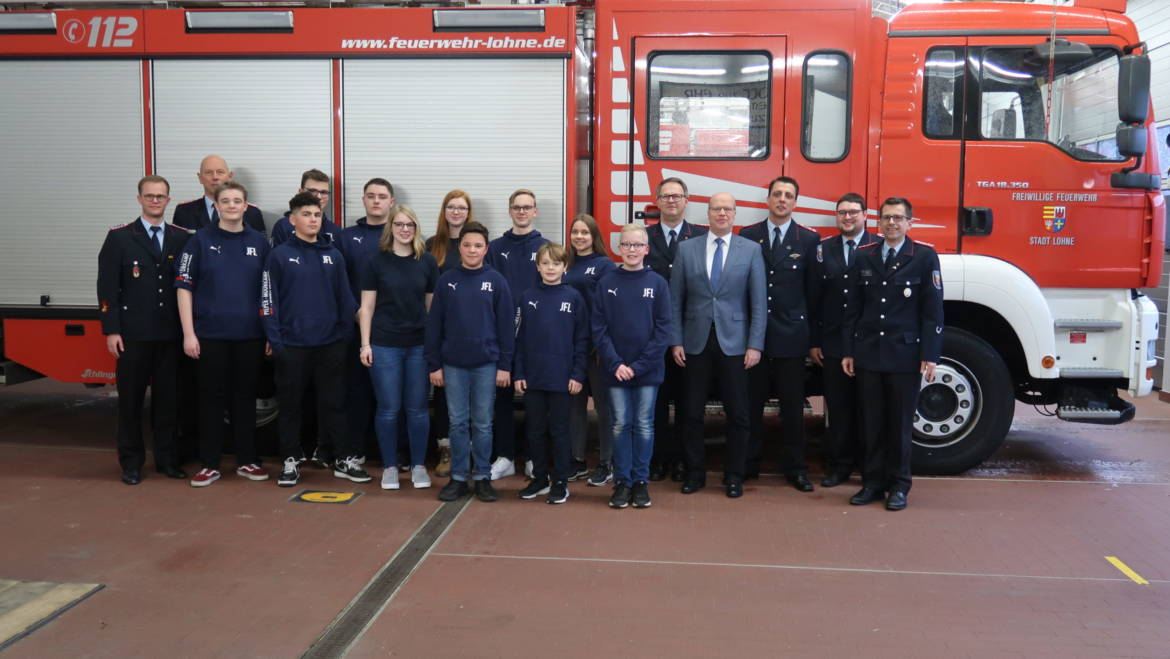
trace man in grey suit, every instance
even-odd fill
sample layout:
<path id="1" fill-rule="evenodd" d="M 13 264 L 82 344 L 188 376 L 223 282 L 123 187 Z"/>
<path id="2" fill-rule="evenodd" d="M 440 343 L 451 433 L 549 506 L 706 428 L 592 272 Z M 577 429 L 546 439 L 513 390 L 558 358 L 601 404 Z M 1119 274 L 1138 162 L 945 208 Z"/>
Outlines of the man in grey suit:
<path id="1" fill-rule="evenodd" d="M 765 266 L 759 244 L 732 234 L 736 212 L 736 201 L 729 193 L 717 193 L 710 198 L 708 206 L 709 233 L 704 238 L 680 242 L 671 280 L 672 318 L 672 357 L 685 372 L 687 382 L 683 408 L 684 420 L 683 440 L 688 472 L 681 490 L 684 494 L 694 493 L 705 486 L 705 447 L 703 437 L 703 417 L 709 382 L 713 374 L 718 378 L 720 395 L 727 415 L 727 434 L 724 479 L 727 497 L 742 497 L 746 455 L 749 433 L 747 370 L 759 363 L 765 340 L 767 307 Z"/>

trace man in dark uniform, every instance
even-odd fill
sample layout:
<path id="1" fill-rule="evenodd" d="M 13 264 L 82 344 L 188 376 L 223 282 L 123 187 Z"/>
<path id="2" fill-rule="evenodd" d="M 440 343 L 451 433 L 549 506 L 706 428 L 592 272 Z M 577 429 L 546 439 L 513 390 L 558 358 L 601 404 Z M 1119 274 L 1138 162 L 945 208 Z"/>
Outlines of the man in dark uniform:
<path id="1" fill-rule="evenodd" d="M 654 450 L 649 472 L 650 481 L 663 481 L 669 469 L 673 481 L 681 482 L 685 479 L 686 469 L 682 459 L 680 430 L 682 426 L 682 404 L 685 393 L 683 369 L 676 364 L 668 352 L 665 356 L 665 377 L 658 391 L 655 406 Z M 644 263 L 669 282 L 679 242 L 706 235 L 707 228 L 686 222 L 684 218 L 687 205 L 688 188 L 681 179 L 672 177 L 659 182 L 656 192 L 656 202 L 660 212 L 660 222 L 647 228 L 649 251 Z M 675 405 L 676 419 L 672 427 L 669 417 L 669 405 L 672 401 Z"/>
<path id="2" fill-rule="evenodd" d="M 141 482 L 145 453 L 142 429 L 142 418 L 146 387 L 152 390 L 151 416 L 155 464 L 158 471 L 171 478 L 185 479 L 189 478 L 179 467 L 175 443 L 176 391 L 176 361 L 179 351 L 180 330 L 174 282 L 176 260 L 189 238 L 188 231 L 164 223 L 164 212 L 169 200 L 169 183 L 160 176 L 145 176 L 138 182 L 138 198 L 143 215 L 128 224 L 110 230 L 99 253 L 97 289 L 102 327 L 108 350 L 116 359 L 116 384 L 119 397 L 118 410 L 117 449 L 124 484 L 135 485 Z"/>
<path id="3" fill-rule="evenodd" d="M 862 489 L 849 500 L 852 505 L 864 505 L 880 499 L 887 490 L 886 509 L 904 510 L 911 485 L 912 422 L 922 380 L 932 382 L 941 351 L 943 324 L 943 291 L 938 256 L 931 247 L 906 238 L 912 221 L 912 204 L 904 198 L 892 197 L 882 202 L 879 230 L 885 240 L 858 248 L 854 272 L 860 285 L 849 288 L 843 331 L 842 369 L 848 376 L 856 375 L 864 404 L 863 421 L 865 452 Z"/>
<path id="4" fill-rule="evenodd" d="M 217 155 L 208 155 L 201 162 L 197 177 L 204 191 L 204 196 L 192 201 L 180 204 L 175 209 L 172 221 L 177 226 L 194 231 L 210 224 L 218 224 L 218 213 L 214 204 L 214 193 L 219 186 L 233 179 L 233 173 L 223 158 Z M 249 203 L 244 216 L 244 224 L 266 235 L 264 220 L 261 209 Z"/>
<path id="5" fill-rule="evenodd" d="M 864 197 L 856 193 L 846 193 L 836 204 L 836 222 L 839 234 L 823 240 L 819 245 L 808 276 L 811 284 L 810 303 L 810 359 L 822 368 L 824 393 L 828 424 L 824 444 L 826 474 L 820 485 L 824 487 L 834 487 L 848 480 L 853 470 L 860 467 L 863 453 L 859 419 L 860 412 L 855 380 L 845 375 L 841 368 L 842 347 L 841 329 L 846 307 L 845 298 L 856 279 L 850 272 L 858 248 L 879 240 L 875 235 L 865 230 L 866 206 Z"/>
<path id="6" fill-rule="evenodd" d="M 739 235 L 759 244 L 763 252 L 767 273 L 767 328 L 764 358 L 749 372 L 751 397 L 750 409 L 751 437 L 746 470 L 748 477 L 758 477 L 763 444 L 762 421 L 764 405 L 774 390 L 778 394 L 782 424 L 780 443 L 781 450 L 780 467 L 787 480 L 799 491 L 810 492 L 814 489 L 807 476 L 806 451 L 803 420 L 805 361 L 809 348 L 810 325 L 809 320 L 808 270 L 815 257 L 820 235 L 792 220 L 799 193 L 799 183 L 791 177 L 781 176 L 769 183 L 767 219 L 743 229 Z"/>

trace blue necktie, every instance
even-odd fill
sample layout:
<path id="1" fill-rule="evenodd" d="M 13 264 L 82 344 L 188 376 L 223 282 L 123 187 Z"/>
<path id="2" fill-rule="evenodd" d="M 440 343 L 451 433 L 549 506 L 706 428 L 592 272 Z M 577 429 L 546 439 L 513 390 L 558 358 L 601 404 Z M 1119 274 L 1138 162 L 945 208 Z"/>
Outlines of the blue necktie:
<path id="1" fill-rule="evenodd" d="M 891 269 L 894 262 L 895 250 L 887 246 L 886 249 L 886 255 L 884 261 L 884 266 L 887 271 Z"/>
<path id="2" fill-rule="evenodd" d="M 855 245 L 855 241 L 851 239 L 847 241 L 847 246 L 845 258 L 845 263 L 847 267 L 851 266 L 853 258 Z"/>
<path id="3" fill-rule="evenodd" d="M 152 244 L 154 245 L 157 253 L 161 255 L 163 251 L 162 246 L 161 231 L 161 227 L 155 226 L 150 227 Z"/>
<path id="4" fill-rule="evenodd" d="M 719 280 L 723 267 L 723 246 L 724 242 L 722 238 L 716 238 L 715 242 L 716 246 L 710 272 L 710 283 L 712 290 L 717 289 Z"/>

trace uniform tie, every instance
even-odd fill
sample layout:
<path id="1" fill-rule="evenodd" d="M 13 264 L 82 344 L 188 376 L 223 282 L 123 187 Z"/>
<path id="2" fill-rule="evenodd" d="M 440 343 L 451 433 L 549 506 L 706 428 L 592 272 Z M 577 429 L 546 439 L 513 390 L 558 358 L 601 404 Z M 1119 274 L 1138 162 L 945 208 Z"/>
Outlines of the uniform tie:
<path id="1" fill-rule="evenodd" d="M 212 210 L 211 219 L 211 224 L 216 225 L 218 224 L 220 218 L 218 212 L 217 208 L 213 206 Z"/>
<path id="2" fill-rule="evenodd" d="M 783 240 L 780 231 L 779 227 L 773 226 L 773 235 L 771 247 L 772 253 L 772 259 L 774 264 L 779 259 L 781 246 Z"/>
<path id="3" fill-rule="evenodd" d="M 886 256 L 884 260 L 884 264 L 886 271 L 889 271 L 892 267 L 894 263 L 894 259 L 896 251 L 892 248 L 888 247 L 886 249 Z"/>
<path id="4" fill-rule="evenodd" d="M 851 266 L 854 255 L 855 241 L 851 239 L 846 241 L 846 248 L 845 263 L 847 267 Z"/>
<path id="5" fill-rule="evenodd" d="M 163 252 L 161 233 L 161 227 L 155 226 L 150 227 L 152 244 L 157 254 L 161 256 Z"/>
<path id="6" fill-rule="evenodd" d="M 671 229 L 668 234 L 667 241 L 667 247 L 669 248 L 673 247 L 676 239 L 677 233 L 677 229 Z"/>
<path id="7" fill-rule="evenodd" d="M 717 288 L 719 279 L 723 268 L 723 247 L 724 241 L 721 237 L 715 239 L 716 248 L 714 254 L 710 274 L 710 284 L 713 291 Z"/>

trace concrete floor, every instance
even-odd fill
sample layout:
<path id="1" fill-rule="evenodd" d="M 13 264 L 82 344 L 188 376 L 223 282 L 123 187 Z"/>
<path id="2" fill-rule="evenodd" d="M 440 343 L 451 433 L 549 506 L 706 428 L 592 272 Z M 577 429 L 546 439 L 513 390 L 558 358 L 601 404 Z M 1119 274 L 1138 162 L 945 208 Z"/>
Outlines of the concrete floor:
<path id="1" fill-rule="evenodd" d="M 772 475 L 748 483 L 744 498 L 730 501 L 717 486 L 686 497 L 670 482 L 652 484 L 652 509 L 607 509 L 608 489 L 571 484 L 571 500 L 561 507 L 514 498 L 522 478 L 500 480 L 501 502 L 465 506 L 388 601 L 380 603 L 347 650 L 354 657 L 497 657 L 536 654 L 566 657 L 876 656 L 881 657 L 1170 657 L 1170 405 L 1149 397 L 1139 401 L 1138 420 L 1119 427 L 1075 425 L 1042 417 L 1022 406 L 1005 446 L 981 468 L 955 478 L 917 478 L 906 512 L 846 505 L 857 484 L 800 494 Z M 109 392 L 42 381 L 0 390 L 0 524 L 5 552 L 0 578 L 32 582 L 73 582 L 105 586 L 4 651 L 10 657 L 291 657 L 304 652 L 438 509 L 436 489 L 387 492 L 307 469 L 300 488 L 289 490 L 228 475 L 202 491 L 147 471 L 143 485 L 122 486 L 112 447 L 115 410 Z M 359 490 L 364 496 L 347 506 L 289 502 L 299 489 Z M 1106 559 L 1114 556 L 1143 586 Z"/>

